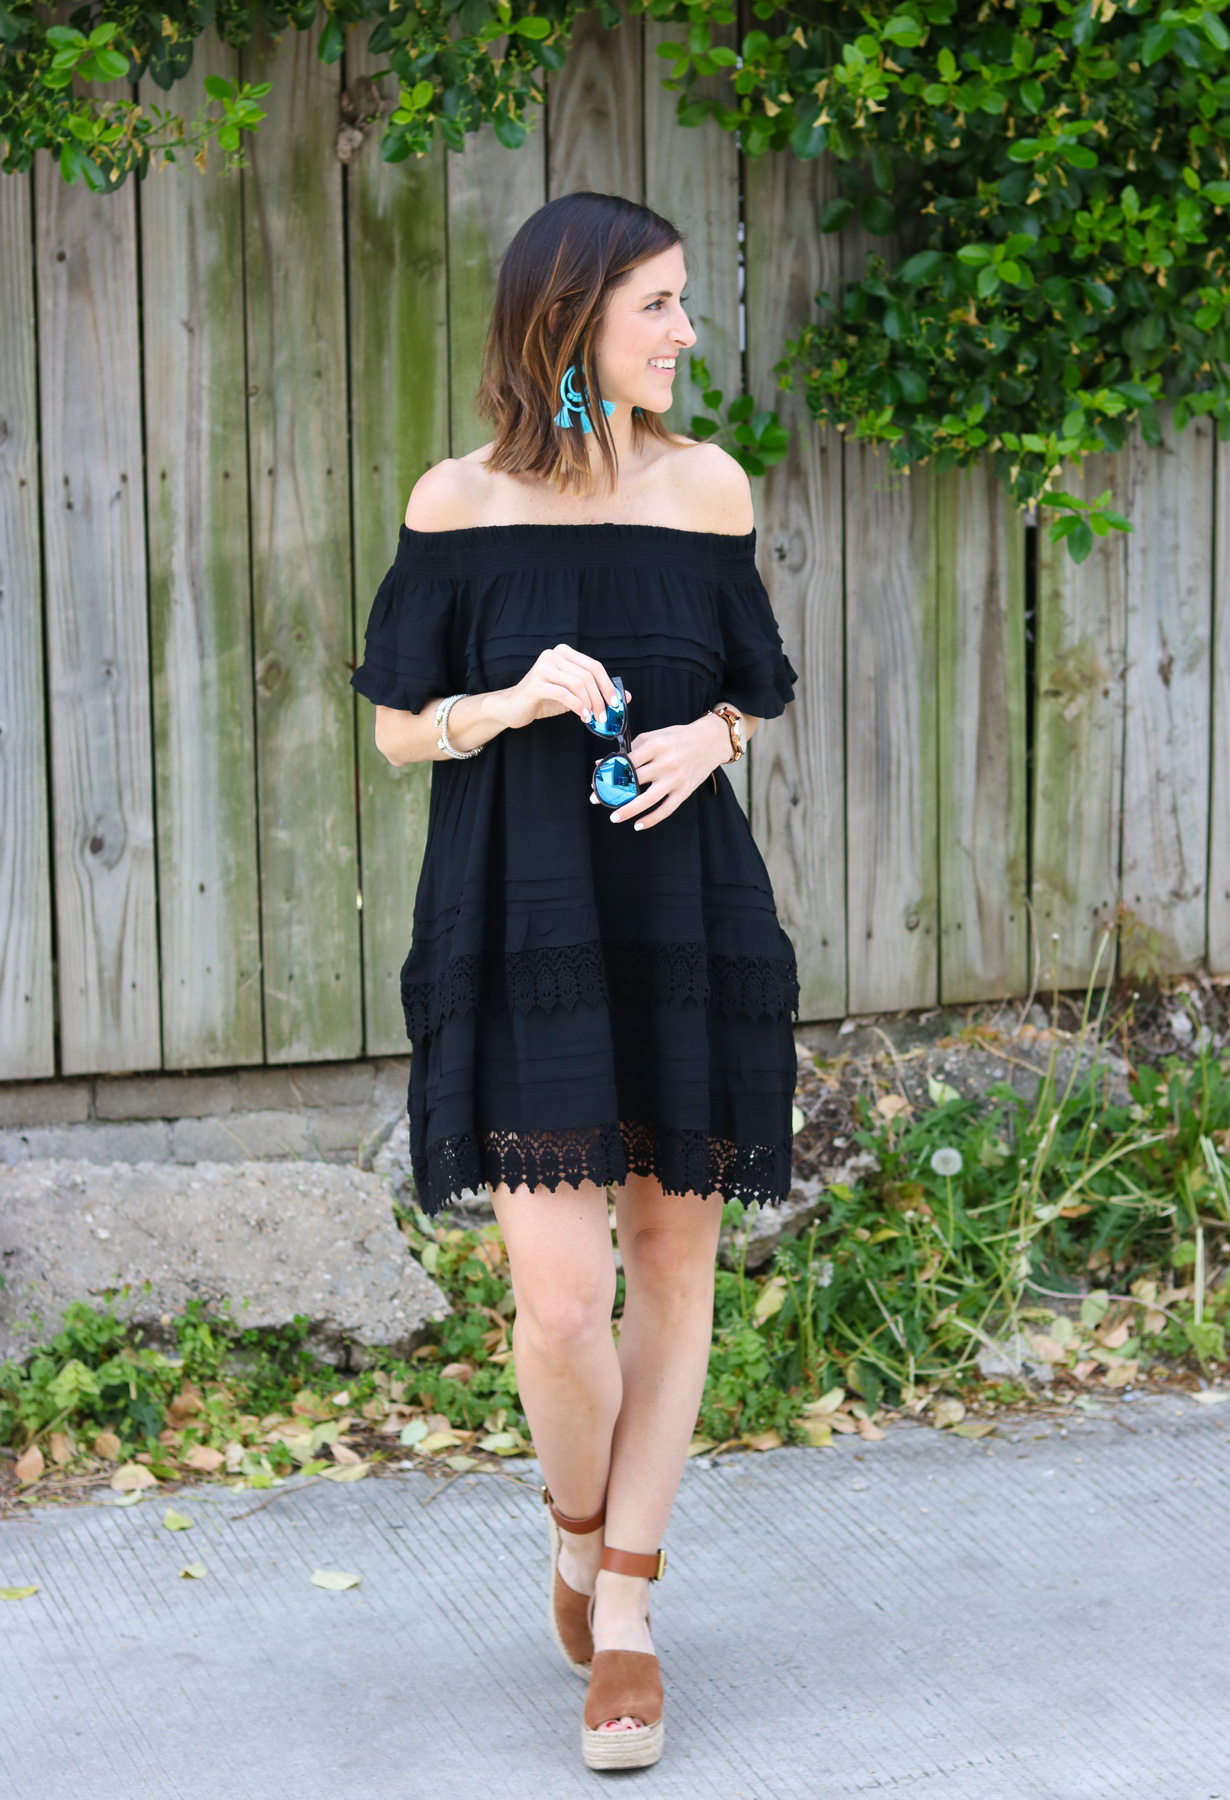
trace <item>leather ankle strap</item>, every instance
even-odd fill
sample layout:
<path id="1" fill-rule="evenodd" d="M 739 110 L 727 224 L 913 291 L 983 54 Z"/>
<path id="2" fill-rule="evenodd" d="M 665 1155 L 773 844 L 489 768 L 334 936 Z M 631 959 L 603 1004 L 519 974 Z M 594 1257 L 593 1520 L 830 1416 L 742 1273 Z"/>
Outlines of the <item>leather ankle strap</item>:
<path id="1" fill-rule="evenodd" d="M 603 1570 L 627 1576 L 645 1578 L 654 1581 L 661 1579 L 666 1570 L 666 1552 L 662 1549 L 650 1554 L 628 1552 L 608 1546 L 604 1548 L 601 1564 Z"/>
<path id="2" fill-rule="evenodd" d="M 554 1503 L 545 1484 L 541 1490 L 543 1499 L 560 1529 L 571 1534 L 582 1535 L 595 1531 L 604 1523 L 606 1515 L 605 1500 L 597 1512 L 586 1518 L 573 1518 L 561 1513 Z"/>

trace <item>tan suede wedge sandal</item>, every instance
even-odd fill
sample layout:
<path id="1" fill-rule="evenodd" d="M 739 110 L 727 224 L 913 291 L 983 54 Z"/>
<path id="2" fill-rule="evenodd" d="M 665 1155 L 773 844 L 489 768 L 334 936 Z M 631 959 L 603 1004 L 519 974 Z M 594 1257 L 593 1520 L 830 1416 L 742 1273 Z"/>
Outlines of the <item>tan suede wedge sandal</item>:
<path id="1" fill-rule="evenodd" d="M 664 1744 L 664 1708 L 659 1658 L 648 1653 L 615 1650 L 595 1652 L 584 1712 L 582 1747 L 586 1766 L 597 1771 L 651 1766 L 661 1758 Z M 657 1581 L 665 1573 L 666 1553 L 640 1554 L 607 1548 L 603 1550 L 602 1569 L 615 1573 Z M 625 1717 L 640 1718 L 642 1726 L 622 1731 L 602 1731 L 601 1725 Z"/>
<path id="2" fill-rule="evenodd" d="M 563 1532 L 582 1536 L 598 1529 L 605 1521 L 605 1503 L 594 1515 L 579 1519 L 562 1514 L 554 1503 L 545 1485 L 541 1495 L 547 1505 L 551 1550 L 549 1601 L 549 1621 L 553 1639 L 571 1670 L 586 1680 L 590 1676 L 593 1653 L 593 1642 L 590 1618 L 591 1597 L 574 1591 L 563 1579 L 558 1568 Z"/>

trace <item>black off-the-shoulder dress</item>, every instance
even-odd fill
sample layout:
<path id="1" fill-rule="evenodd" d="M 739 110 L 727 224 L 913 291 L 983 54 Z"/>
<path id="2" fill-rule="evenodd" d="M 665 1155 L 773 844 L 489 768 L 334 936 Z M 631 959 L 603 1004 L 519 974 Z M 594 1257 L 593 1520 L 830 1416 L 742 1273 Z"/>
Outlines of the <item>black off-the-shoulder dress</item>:
<path id="1" fill-rule="evenodd" d="M 433 764 L 427 841 L 401 989 L 412 1053 L 408 1101 L 413 1169 L 421 1206 L 429 1213 L 482 1184 L 619 1183 L 631 1172 L 658 1177 L 664 1190 L 774 1203 L 789 1191 L 798 985 L 793 947 L 777 919 L 769 876 L 733 790 L 721 771 L 654 829 L 638 832 L 589 802 L 591 769 L 607 748 L 571 713 L 501 733 L 474 759 Z M 613 523 L 508 525 L 422 534 L 402 527 L 395 561 L 374 599 L 354 687 L 372 702 L 417 713 L 431 695 L 482 692 L 516 684 L 543 650 L 563 642 L 596 658 L 630 688 L 630 735 L 698 719 L 720 698 L 761 719 L 781 715 L 796 681 L 754 561 L 755 533 L 736 536 Z"/>

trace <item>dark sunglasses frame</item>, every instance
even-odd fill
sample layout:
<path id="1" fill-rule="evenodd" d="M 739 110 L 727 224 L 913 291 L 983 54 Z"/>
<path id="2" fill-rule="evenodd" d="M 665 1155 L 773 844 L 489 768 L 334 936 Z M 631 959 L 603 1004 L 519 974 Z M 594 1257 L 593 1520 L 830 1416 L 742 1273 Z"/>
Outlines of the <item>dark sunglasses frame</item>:
<path id="1" fill-rule="evenodd" d="M 637 796 L 642 790 L 630 757 L 630 739 L 627 723 L 630 703 L 621 677 L 615 674 L 612 678 L 623 707 L 623 723 L 617 733 L 613 734 L 599 729 L 591 720 L 586 722 L 587 727 L 595 736 L 616 742 L 616 752 L 598 759 L 591 777 L 591 791 L 602 805 L 613 811 Z M 599 771 L 605 767 L 622 760 L 633 778 L 634 793 L 615 801 L 606 800 L 598 791 L 597 783 Z"/>

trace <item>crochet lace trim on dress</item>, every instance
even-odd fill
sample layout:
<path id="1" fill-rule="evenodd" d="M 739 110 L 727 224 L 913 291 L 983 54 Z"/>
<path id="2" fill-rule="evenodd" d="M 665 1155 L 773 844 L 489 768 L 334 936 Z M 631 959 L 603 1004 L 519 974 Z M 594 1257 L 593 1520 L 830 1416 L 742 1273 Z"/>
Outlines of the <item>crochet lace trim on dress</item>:
<path id="1" fill-rule="evenodd" d="M 725 956 L 709 953 L 703 943 L 664 944 L 652 943 L 603 944 L 594 942 L 526 951 L 466 955 L 452 959 L 436 979 L 426 982 L 402 981 L 402 997 L 408 1037 L 418 1043 L 438 1029 L 445 1019 L 473 1012 L 550 1010 L 609 1002 L 632 1007 L 677 1006 L 693 1001 L 726 1018 L 797 1017 L 799 987 L 795 965 L 786 959 Z"/>
<path id="2" fill-rule="evenodd" d="M 513 1130 L 483 1130 L 442 1139 L 413 1161 L 419 1207 L 431 1216 L 464 1191 L 499 1185 L 555 1188 L 562 1183 L 575 1186 L 585 1179 L 601 1186 L 625 1181 L 629 1173 L 658 1178 L 665 1194 L 696 1193 L 763 1205 L 780 1203 L 789 1192 L 793 1144 L 790 1138 L 771 1144 L 742 1144 L 644 1121 L 623 1121 L 609 1125 L 524 1132 Z"/>

